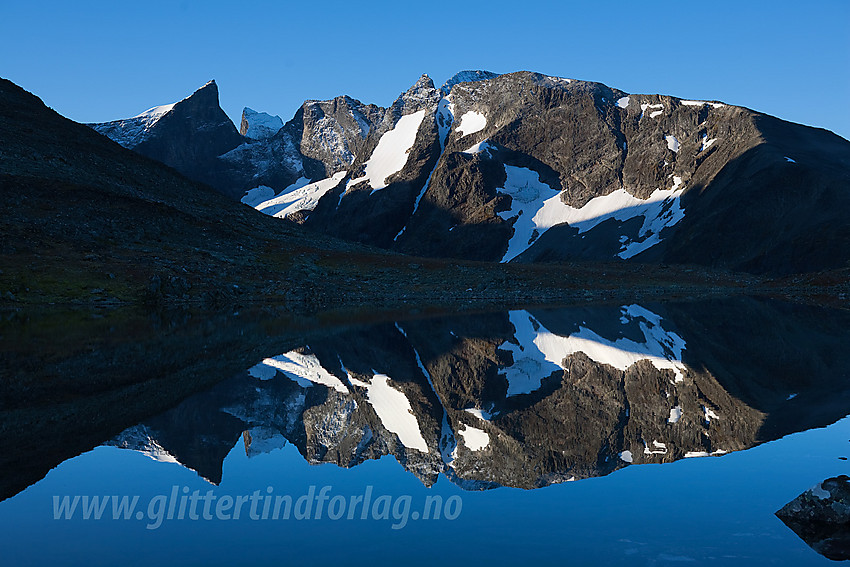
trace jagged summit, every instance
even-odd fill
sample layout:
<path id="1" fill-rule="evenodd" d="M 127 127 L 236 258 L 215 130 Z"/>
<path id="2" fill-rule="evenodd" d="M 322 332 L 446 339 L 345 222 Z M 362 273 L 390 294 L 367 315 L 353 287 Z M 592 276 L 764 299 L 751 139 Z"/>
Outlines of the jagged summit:
<path id="1" fill-rule="evenodd" d="M 435 88 L 434 82 L 431 78 L 427 73 L 423 73 L 411 87 L 408 91 L 417 90 L 425 88 L 427 89 L 431 89 Z"/>
<path id="2" fill-rule="evenodd" d="M 422 74 L 411 87 L 397 98 L 388 110 L 386 123 L 383 129 L 390 129 L 394 124 L 402 115 L 414 113 L 431 106 L 437 102 L 440 98 L 439 93 L 435 87 L 433 81 L 427 74 Z"/>

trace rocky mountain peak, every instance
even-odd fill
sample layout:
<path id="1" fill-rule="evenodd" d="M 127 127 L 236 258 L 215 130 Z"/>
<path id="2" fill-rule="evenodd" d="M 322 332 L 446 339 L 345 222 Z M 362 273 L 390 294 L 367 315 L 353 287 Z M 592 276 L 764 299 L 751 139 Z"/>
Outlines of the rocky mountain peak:
<path id="1" fill-rule="evenodd" d="M 173 107 L 184 107 L 196 110 L 202 109 L 214 114 L 223 113 L 220 107 L 219 100 L 219 93 L 217 85 L 214 80 L 210 80 L 187 97 L 176 103 Z"/>
<path id="2" fill-rule="evenodd" d="M 404 114 L 409 114 L 427 108 L 434 106 L 441 98 L 440 93 L 435 87 L 433 81 L 427 74 L 423 74 L 408 90 L 400 95 L 389 109 L 390 113 L 397 118 Z"/>
<path id="3" fill-rule="evenodd" d="M 259 112 L 247 107 L 243 109 L 240 127 L 240 134 L 247 137 L 258 140 L 266 139 L 275 135 L 283 126 L 283 121 L 279 116 L 273 115 L 263 112 Z"/>
<path id="4" fill-rule="evenodd" d="M 434 82 L 427 73 L 423 73 L 417 81 L 412 85 L 408 91 L 409 92 L 417 90 L 426 89 L 430 90 L 435 88 Z"/>

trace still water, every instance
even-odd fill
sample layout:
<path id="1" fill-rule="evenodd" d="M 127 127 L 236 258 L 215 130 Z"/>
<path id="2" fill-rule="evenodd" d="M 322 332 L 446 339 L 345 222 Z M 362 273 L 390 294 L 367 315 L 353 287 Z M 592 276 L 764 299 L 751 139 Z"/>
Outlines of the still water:
<path id="1" fill-rule="evenodd" d="M 184 395 L 167 389 L 139 406 L 152 392 L 122 385 L 123 394 L 91 411 L 92 398 L 39 401 L 46 409 L 33 418 L 5 391 L 3 485 L 5 500 L 0 503 L 4 565 L 76 565 L 485 564 L 619 565 L 623 564 L 814 565 L 829 563 L 774 516 L 774 512 L 813 484 L 850 470 L 850 420 L 850 313 L 749 298 L 722 301 L 541 308 L 439 317 L 394 317 L 374 324 L 331 326 L 270 341 L 232 373 L 227 350 L 187 340 L 183 349 L 191 360 L 207 359 L 195 372 L 214 374 L 216 365 L 229 375 Z M 132 351 L 98 343 L 126 368 L 143 366 L 152 356 L 150 343 Z M 58 422 L 27 435 L 23 426 L 66 411 L 69 403 L 92 423 Z M 174 380 L 189 380 L 169 358 Z M 255 333 L 238 335 L 258 343 Z M 80 364 L 60 363 L 79 372 Z"/>

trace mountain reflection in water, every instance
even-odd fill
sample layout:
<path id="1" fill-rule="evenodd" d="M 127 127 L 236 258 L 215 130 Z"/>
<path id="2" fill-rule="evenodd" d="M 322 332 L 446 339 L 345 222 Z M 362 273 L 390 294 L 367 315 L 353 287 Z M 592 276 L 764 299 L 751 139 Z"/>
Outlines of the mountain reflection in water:
<path id="1" fill-rule="evenodd" d="M 734 300 L 537 309 L 451 317 L 411 319 L 332 331 L 266 356 L 246 370 L 120 433 L 105 443 L 142 452 L 157 460 L 181 463 L 216 485 L 222 480 L 222 462 L 237 442 L 250 458 L 291 443 L 308 462 L 351 467 L 388 454 L 429 487 L 442 474 L 465 490 L 479 490 L 505 486 L 529 489 L 609 474 L 628 465 L 671 462 L 684 458 L 718 455 L 749 448 L 792 432 L 827 425 L 850 413 L 850 316 L 844 312 L 744 298 Z"/>

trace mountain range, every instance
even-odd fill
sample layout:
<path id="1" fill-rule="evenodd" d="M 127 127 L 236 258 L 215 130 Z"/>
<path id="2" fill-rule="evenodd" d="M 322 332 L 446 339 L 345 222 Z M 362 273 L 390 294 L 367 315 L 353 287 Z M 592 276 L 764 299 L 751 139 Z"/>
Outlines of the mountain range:
<path id="1" fill-rule="evenodd" d="M 9 81 L 0 79 L 0 274 L 0 302 L 28 304 L 94 304 L 107 306 L 147 302 L 186 302 L 216 306 L 237 304 L 243 300 L 286 304 L 293 310 L 311 310 L 322 306 L 413 302 L 468 305 L 473 301 L 509 302 L 553 300 L 599 293 L 620 293 L 624 278 L 637 286 L 678 284 L 714 285 L 717 280 L 692 270 L 643 271 L 639 269 L 620 270 L 617 283 L 599 277 L 611 270 L 604 266 L 569 269 L 569 278 L 563 266 L 540 266 L 532 270 L 518 266 L 411 257 L 344 240 L 257 212 L 156 160 L 125 148 L 86 126 L 70 121 L 45 106 L 41 100 Z M 120 127 L 151 148 L 167 137 L 156 134 L 174 119 L 177 129 L 191 141 L 158 155 L 198 156 L 198 163 L 210 165 L 222 161 L 212 156 L 206 161 L 200 148 L 212 148 L 210 156 L 221 150 L 213 123 L 227 133 L 232 126 L 219 108 L 213 83 L 185 101 L 151 112 Z M 720 278 L 736 287 L 748 282 L 749 278 Z M 244 140 L 234 130 L 232 140 Z"/>
<path id="2" fill-rule="evenodd" d="M 484 71 L 461 71 L 439 88 L 425 74 L 386 108 L 342 96 L 326 101 L 307 100 L 290 120 L 245 108 L 239 131 L 218 105 L 218 87 L 213 80 L 182 101 L 153 108 L 131 119 L 91 125 L 95 130 L 271 216 L 284 217 L 320 233 L 418 256 L 519 263 L 583 260 L 694 264 L 757 273 L 782 274 L 845 268 L 850 260 L 850 227 L 844 211 L 850 210 L 850 142 L 828 131 L 791 123 L 749 109 L 714 101 L 683 100 L 672 96 L 632 94 L 598 83 L 520 72 L 501 75 Z"/>

